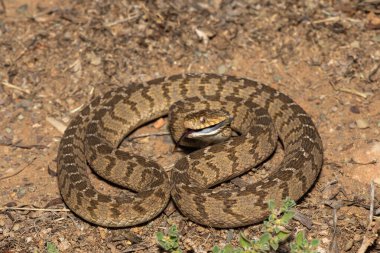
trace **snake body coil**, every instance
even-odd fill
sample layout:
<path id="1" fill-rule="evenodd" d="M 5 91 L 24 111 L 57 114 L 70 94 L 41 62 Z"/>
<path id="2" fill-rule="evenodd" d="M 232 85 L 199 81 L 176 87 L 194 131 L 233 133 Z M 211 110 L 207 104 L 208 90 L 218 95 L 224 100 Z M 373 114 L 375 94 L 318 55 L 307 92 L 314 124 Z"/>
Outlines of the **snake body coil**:
<path id="1" fill-rule="evenodd" d="M 214 227 L 236 227 L 255 223 L 264 219 L 267 214 L 267 201 L 272 198 L 278 203 L 287 196 L 297 200 L 305 194 L 315 181 L 322 167 L 323 149 L 320 137 L 311 119 L 300 106 L 284 94 L 256 81 L 238 77 L 209 74 L 188 74 L 171 76 L 115 89 L 95 99 L 71 121 L 62 138 L 58 153 L 58 182 L 62 197 L 70 209 L 87 221 L 104 226 L 113 227 L 133 226 L 150 220 L 162 212 L 171 196 L 182 213 L 195 222 Z M 235 117 L 231 125 L 243 134 L 228 141 L 199 150 L 179 160 L 173 168 L 171 180 L 157 163 L 140 156 L 116 149 L 122 139 L 133 130 L 151 120 L 168 114 L 171 105 L 182 100 L 195 101 L 191 110 L 225 108 Z M 239 189 L 218 189 L 213 186 L 249 170 L 271 154 L 277 141 L 277 133 L 285 149 L 284 159 L 276 169 L 261 181 Z M 101 193 L 95 189 L 88 177 L 88 164 L 101 176 L 114 183 L 136 192 L 117 196 L 111 196 Z M 267 131 L 263 127 L 270 116 L 274 129 Z M 181 133 L 174 128 L 172 132 L 175 141 L 179 140 Z M 251 125 L 252 111 L 258 119 L 258 124 Z M 196 101 L 207 101 L 200 109 Z"/>

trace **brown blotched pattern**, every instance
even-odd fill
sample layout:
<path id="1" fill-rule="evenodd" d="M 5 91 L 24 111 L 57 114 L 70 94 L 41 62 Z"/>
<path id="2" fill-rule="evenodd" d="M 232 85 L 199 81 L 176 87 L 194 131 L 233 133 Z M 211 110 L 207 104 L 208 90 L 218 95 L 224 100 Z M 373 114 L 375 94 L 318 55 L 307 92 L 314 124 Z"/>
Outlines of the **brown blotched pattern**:
<path id="1" fill-rule="evenodd" d="M 195 222 L 214 227 L 236 227 L 255 223 L 264 219 L 267 214 L 267 199 L 273 199 L 278 203 L 287 196 L 297 200 L 308 190 L 316 179 L 322 167 L 323 151 L 321 139 L 312 121 L 302 108 L 287 96 L 265 85 L 249 79 L 211 74 L 186 74 L 157 79 L 141 84 L 134 84 L 113 90 L 94 100 L 71 121 L 62 138 L 58 154 L 58 182 L 62 197 L 71 210 L 87 221 L 104 226 L 115 227 L 133 226 L 151 220 L 163 211 L 171 195 L 181 212 Z M 168 114 L 170 106 L 181 100 L 193 101 L 194 110 L 198 110 L 196 101 L 207 101 L 207 108 L 219 109 L 223 107 L 235 117 L 231 126 L 244 134 L 223 143 L 201 149 L 178 161 L 173 169 L 171 181 L 165 171 L 157 163 L 146 158 L 116 149 L 120 142 L 127 134 L 148 121 Z M 272 152 L 277 140 L 277 133 L 285 148 L 285 157 L 277 169 L 261 181 L 238 190 L 213 189 L 209 187 L 243 173 L 260 163 Z M 136 192 L 130 195 L 110 196 L 98 192 L 91 183 L 87 175 L 88 163 L 101 176 L 114 183 Z M 171 124 L 171 130 L 175 141 L 179 140 L 182 130 Z"/>

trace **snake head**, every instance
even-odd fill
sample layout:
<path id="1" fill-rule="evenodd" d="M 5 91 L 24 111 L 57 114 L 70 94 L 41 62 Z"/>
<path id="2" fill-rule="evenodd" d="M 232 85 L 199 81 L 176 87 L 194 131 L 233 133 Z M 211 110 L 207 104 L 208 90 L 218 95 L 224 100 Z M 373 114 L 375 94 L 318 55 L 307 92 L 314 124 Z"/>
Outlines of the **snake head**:
<path id="1" fill-rule="evenodd" d="M 215 110 L 207 109 L 205 110 L 201 110 L 196 112 L 192 112 L 185 116 L 183 124 L 186 129 L 180 138 L 179 143 L 185 139 L 190 139 L 200 144 L 197 145 L 200 147 L 221 142 L 226 140 L 230 138 L 232 134 L 232 130 L 230 126 L 233 118 L 229 113 L 223 110 Z"/>

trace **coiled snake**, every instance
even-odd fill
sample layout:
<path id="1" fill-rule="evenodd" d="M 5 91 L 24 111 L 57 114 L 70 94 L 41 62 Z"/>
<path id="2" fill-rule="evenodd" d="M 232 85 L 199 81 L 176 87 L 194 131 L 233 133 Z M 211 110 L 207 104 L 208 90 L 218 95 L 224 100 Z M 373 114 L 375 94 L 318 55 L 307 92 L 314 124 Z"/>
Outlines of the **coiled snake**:
<path id="1" fill-rule="evenodd" d="M 70 209 L 87 221 L 104 226 L 113 227 L 121 227 L 137 225 L 153 219 L 165 208 L 171 195 L 176 205 L 185 216 L 198 223 L 214 227 L 237 227 L 255 223 L 264 219 L 267 214 L 267 201 L 272 198 L 278 203 L 287 196 L 297 200 L 303 196 L 315 181 L 322 167 L 323 149 L 320 137 L 311 119 L 300 106 L 284 94 L 256 81 L 232 76 L 209 74 L 186 74 L 166 77 L 114 89 L 102 96 L 96 98 L 71 121 L 62 138 L 58 153 L 58 182 L 61 195 Z M 157 163 L 135 154 L 122 151 L 117 148 L 123 138 L 136 128 L 149 121 L 168 114 L 169 107 L 174 103 L 181 104 L 183 100 L 189 102 L 184 107 L 187 111 L 198 110 L 217 110 L 222 108 L 233 116 L 231 128 L 240 134 L 228 140 L 196 151 L 178 161 L 173 168 L 171 179 Z M 213 187 L 218 184 L 250 170 L 271 154 L 277 141 L 277 133 L 283 145 L 285 152 L 283 160 L 277 168 L 262 180 L 242 188 L 225 190 Z M 89 165 L 101 176 L 116 184 L 128 188 L 133 193 L 111 196 L 101 193 L 95 189 L 87 175 Z M 171 131 L 175 142 L 182 141 L 184 127 L 178 120 L 182 117 L 172 112 L 170 116 L 173 121 Z"/>

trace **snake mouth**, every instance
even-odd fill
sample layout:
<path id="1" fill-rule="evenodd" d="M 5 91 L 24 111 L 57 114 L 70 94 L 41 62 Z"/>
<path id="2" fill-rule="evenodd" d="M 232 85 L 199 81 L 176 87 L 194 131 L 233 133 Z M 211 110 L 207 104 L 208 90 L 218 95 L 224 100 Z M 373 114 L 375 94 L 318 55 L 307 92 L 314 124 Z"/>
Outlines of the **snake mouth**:
<path id="1" fill-rule="evenodd" d="M 178 141 L 179 142 L 176 142 L 174 150 L 175 150 L 184 138 L 197 139 L 204 137 L 215 135 L 219 133 L 223 130 L 225 126 L 229 125 L 232 121 L 233 120 L 233 116 L 229 116 L 228 118 L 214 125 L 205 128 L 194 130 L 196 129 L 186 129 Z"/>
<path id="2" fill-rule="evenodd" d="M 190 138 L 198 138 L 206 136 L 210 136 L 215 135 L 221 132 L 225 126 L 229 125 L 232 122 L 233 118 L 232 116 L 231 116 L 217 124 L 204 128 L 196 130 L 192 129 L 189 129 L 185 132 L 183 137 Z"/>

